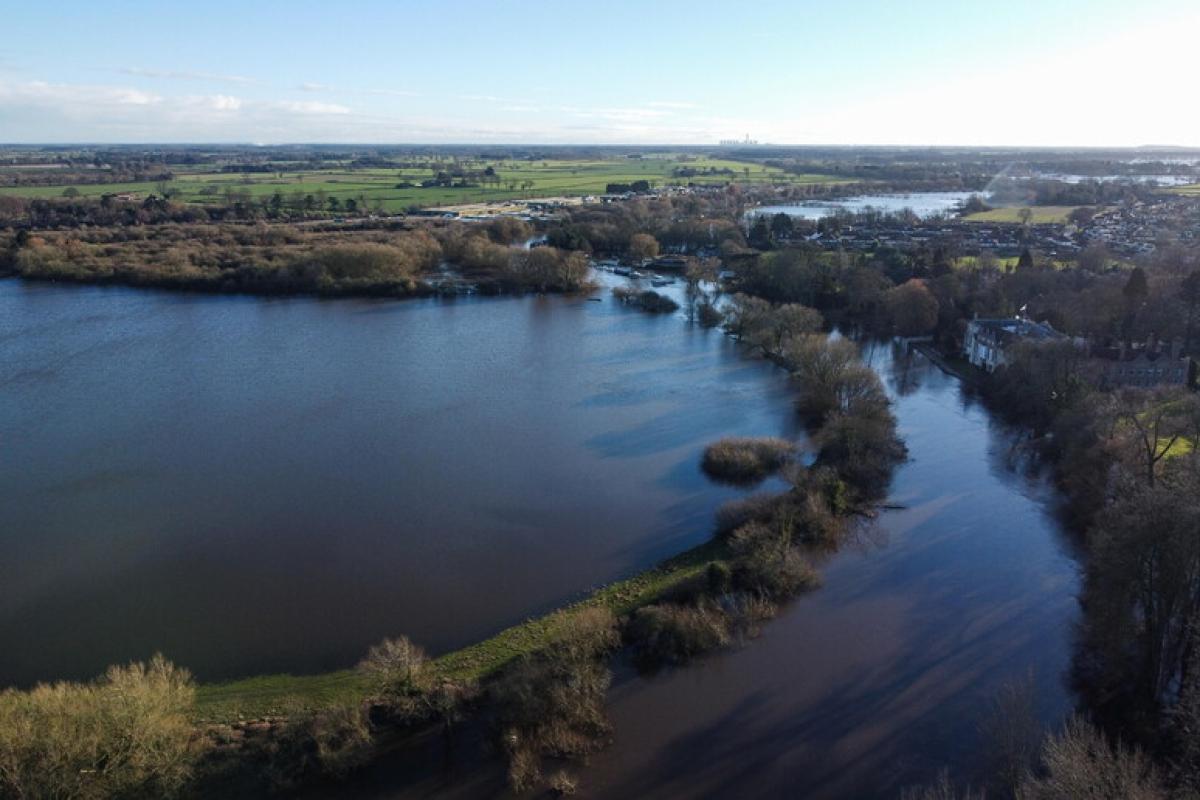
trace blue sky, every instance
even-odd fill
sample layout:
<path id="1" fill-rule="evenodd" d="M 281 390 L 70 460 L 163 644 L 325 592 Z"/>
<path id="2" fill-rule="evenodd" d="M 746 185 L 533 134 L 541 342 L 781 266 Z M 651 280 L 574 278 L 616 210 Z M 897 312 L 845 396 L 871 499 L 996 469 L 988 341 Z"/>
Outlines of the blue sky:
<path id="1" fill-rule="evenodd" d="M 1025 145 L 1200 145 L 1193 51 L 1200 29 L 1198 0 L 1052 0 L 993 3 L 854 0 L 839 2 L 596 1 L 388 2 L 80 2 L 57 0 L 47 3 L 7 3 L 0 55 L 0 142 L 356 142 L 703 143 L 744 135 L 775 143 Z"/>

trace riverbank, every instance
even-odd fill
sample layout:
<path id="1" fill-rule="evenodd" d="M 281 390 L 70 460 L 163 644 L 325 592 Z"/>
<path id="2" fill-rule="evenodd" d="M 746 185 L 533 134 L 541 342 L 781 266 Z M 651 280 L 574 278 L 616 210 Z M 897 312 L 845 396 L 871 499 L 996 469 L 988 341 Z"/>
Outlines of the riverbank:
<path id="1" fill-rule="evenodd" d="M 978 385 L 981 374 L 964 359 L 957 357 L 951 357 L 944 354 L 930 342 L 914 342 L 910 347 L 923 355 L 946 374 L 956 378 L 967 385 Z"/>
<path id="2" fill-rule="evenodd" d="M 116 287 L 188 294 L 273 298 L 364 299 L 382 299 L 405 300 L 476 295 L 494 297 L 533 294 L 571 294 L 590 293 L 599 287 L 588 282 L 571 288 L 549 287 L 542 289 L 513 286 L 496 277 L 473 276 L 469 279 L 448 278 L 438 275 L 424 276 L 412 281 L 389 281 L 351 284 L 333 284 L 303 288 L 264 285 L 250 286 L 232 282 L 187 279 L 143 280 L 137 277 L 116 275 L 105 278 L 10 273 L 0 275 L 0 280 L 26 281 L 32 284 Z"/>
<path id="3" fill-rule="evenodd" d="M 621 617 L 656 601 L 672 589 L 702 573 L 711 562 L 725 559 L 729 553 L 724 541 L 714 539 L 671 558 L 648 570 L 596 590 L 578 602 L 509 628 L 479 643 L 442 655 L 433 661 L 432 668 L 436 677 L 450 680 L 476 682 L 484 681 L 521 656 L 539 651 L 547 645 L 564 618 L 591 608 L 604 608 Z M 197 720 L 204 723 L 231 723 L 280 715 L 299 708 L 313 710 L 366 700 L 371 690 L 370 681 L 358 672 L 348 669 L 322 674 L 302 676 L 283 674 L 252 677 L 229 682 L 201 685 L 197 691 Z"/>

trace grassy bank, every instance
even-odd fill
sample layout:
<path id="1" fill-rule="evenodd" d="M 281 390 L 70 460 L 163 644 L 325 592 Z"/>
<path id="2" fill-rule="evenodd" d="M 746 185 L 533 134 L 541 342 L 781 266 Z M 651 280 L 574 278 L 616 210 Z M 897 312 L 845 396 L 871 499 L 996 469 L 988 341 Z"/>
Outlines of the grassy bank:
<path id="1" fill-rule="evenodd" d="M 604 607 L 619 615 L 625 615 L 660 598 L 665 592 L 702 572 L 711 561 L 724 559 L 728 554 L 724 541 L 710 540 L 643 572 L 601 588 L 574 604 L 504 630 L 489 639 L 443 655 L 434 661 L 433 668 L 438 676 L 458 680 L 484 680 L 518 657 L 540 650 L 548 643 L 565 618 L 587 608 Z M 229 722 L 279 714 L 297 708 L 318 708 L 360 701 L 368 695 L 369 681 L 356 671 L 347 669 L 318 675 L 297 676 L 284 674 L 252 677 L 224 683 L 200 685 L 197 694 L 197 714 L 205 722 Z"/>

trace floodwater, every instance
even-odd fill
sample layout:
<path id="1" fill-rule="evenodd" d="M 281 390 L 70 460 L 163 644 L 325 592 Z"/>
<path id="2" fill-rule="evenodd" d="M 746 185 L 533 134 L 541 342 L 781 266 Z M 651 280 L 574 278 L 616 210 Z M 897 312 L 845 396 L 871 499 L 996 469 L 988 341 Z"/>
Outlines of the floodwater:
<path id="1" fill-rule="evenodd" d="M 772 215 L 783 213 L 800 219 L 817 220 L 844 212 L 856 214 L 871 211 L 890 214 L 910 210 L 920 218 L 925 219 L 940 215 L 954 215 L 960 206 L 976 192 L 926 192 L 862 195 L 853 196 L 831 200 L 811 201 L 797 204 L 764 206 L 751 209 L 748 213 L 752 215 Z"/>
<path id="2" fill-rule="evenodd" d="M 798 435 L 786 379 L 768 365 L 744 359 L 727 336 L 623 308 L 604 292 L 601 303 L 563 297 L 394 301 L 282 299 L 185 295 L 127 289 L 29 284 L 0 282 L 0 686 L 96 675 L 107 665 L 162 652 L 208 681 L 272 671 L 301 673 L 350 666 L 380 638 L 404 633 L 436 653 L 475 641 L 709 538 L 714 509 L 738 492 L 707 482 L 697 467 L 703 446 L 722 435 Z"/>
<path id="3" fill-rule="evenodd" d="M 0 282 L 1 452 L 0 561 L 0 672 L 8 682 L 93 672 L 105 663 L 162 649 L 207 677 L 273 668 L 298 670 L 347 664 L 383 634 L 408 632 L 440 649 L 469 640 L 707 538 L 713 507 L 734 493 L 706 484 L 694 466 L 704 443 L 723 434 L 794 435 L 787 381 L 716 333 L 602 302 L 557 297 L 401 303 L 190 297 L 124 290 L 43 287 Z M 1072 705 L 1065 681 L 1078 587 L 1077 563 L 1053 516 L 1054 493 L 1022 457 L 1018 438 L 925 358 L 883 344 L 864 351 L 888 387 L 911 459 L 897 470 L 885 513 L 822 567 L 824 586 L 788 605 L 757 639 L 684 668 L 644 677 L 622 665 L 609 698 L 615 741 L 576 773 L 583 797 L 890 797 L 946 768 L 962 779 L 976 776 L 985 742 L 978 726 L 1000 686 L 1029 679 L 1039 717 L 1050 725 Z M 503 793 L 503 767 L 478 725 L 468 725 L 451 748 L 437 735 L 317 797 L 493 797 Z"/>
<path id="4" fill-rule="evenodd" d="M 1041 477 L 1028 473 L 1014 437 L 964 394 L 961 385 L 921 356 L 878 345 L 866 353 L 889 387 L 910 458 L 897 472 L 888 502 L 904 508 L 883 513 L 878 525 L 824 568 L 825 586 L 792 604 L 755 642 L 669 674 L 619 682 L 610 699 L 616 739 L 580 776 L 593 797 L 893 797 L 905 786 L 931 780 L 942 767 L 964 780 L 979 776 L 985 741 L 979 729 L 998 690 L 1007 683 L 1031 680 L 1037 713 L 1048 726 L 1060 721 L 1072 702 L 1065 685 L 1078 587 L 1077 564 L 1052 515 L 1053 494 Z"/>
<path id="5" fill-rule="evenodd" d="M 1151 184 L 1164 187 L 1188 185 L 1196 182 L 1196 177 L 1188 175 L 1128 174 L 1098 175 L 1100 176 L 1066 173 L 1039 173 L 1035 176 L 1040 179 L 1061 181 L 1065 183 L 1076 184 L 1093 181 L 1104 183 Z"/>
<path id="6" fill-rule="evenodd" d="M 1024 457 L 1018 436 L 994 420 L 959 384 L 923 357 L 885 344 L 866 347 L 864 356 L 885 380 L 911 457 L 896 473 L 888 503 L 894 506 L 822 567 L 825 586 L 790 603 L 756 640 L 660 675 L 642 676 L 621 665 L 608 702 L 615 740 L 581 768 L 572 768 L 584 798 L 896 798 L 904 788 L 931 781 L 945 768 L 958 781 L 978 783 L 986 772 L 987 738 L 981 729 L 1002 686 L 1029 686 L 1034 712 L 1048 728 L 1060 723 L 1073 704 L 1065 679 L 1071 656 L 1071 628 L 1077 616 L 1078 561 L 1054 518 L 1055 493 Z M 485 733 L 470 728 L 452 749 L 433 741 L 385 759 L 351 783 L 315 796 L 480 798 L 505 794 L 501 759 L 487 754 Z"/>

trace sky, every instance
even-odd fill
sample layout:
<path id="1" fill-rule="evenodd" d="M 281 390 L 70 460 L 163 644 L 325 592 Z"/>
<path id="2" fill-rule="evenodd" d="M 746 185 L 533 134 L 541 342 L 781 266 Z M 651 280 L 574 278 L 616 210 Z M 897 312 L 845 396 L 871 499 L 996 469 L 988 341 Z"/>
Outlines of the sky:
<path id="1" fill-rule="evenodd" d="M 706 144 L 746 136 L 773 144 L 1087 146 L 1200 145 L 1200 108 L 1194 52 L 1200 39 L 1200 0 L 1012 0 L 984 3 L 971 0 L 757 0 L 750 3 L 665 0 L 461 0 L 318 2 L 58 0 L 36 3 L 0 0 L 0 143 L 383 143 Z"/>

